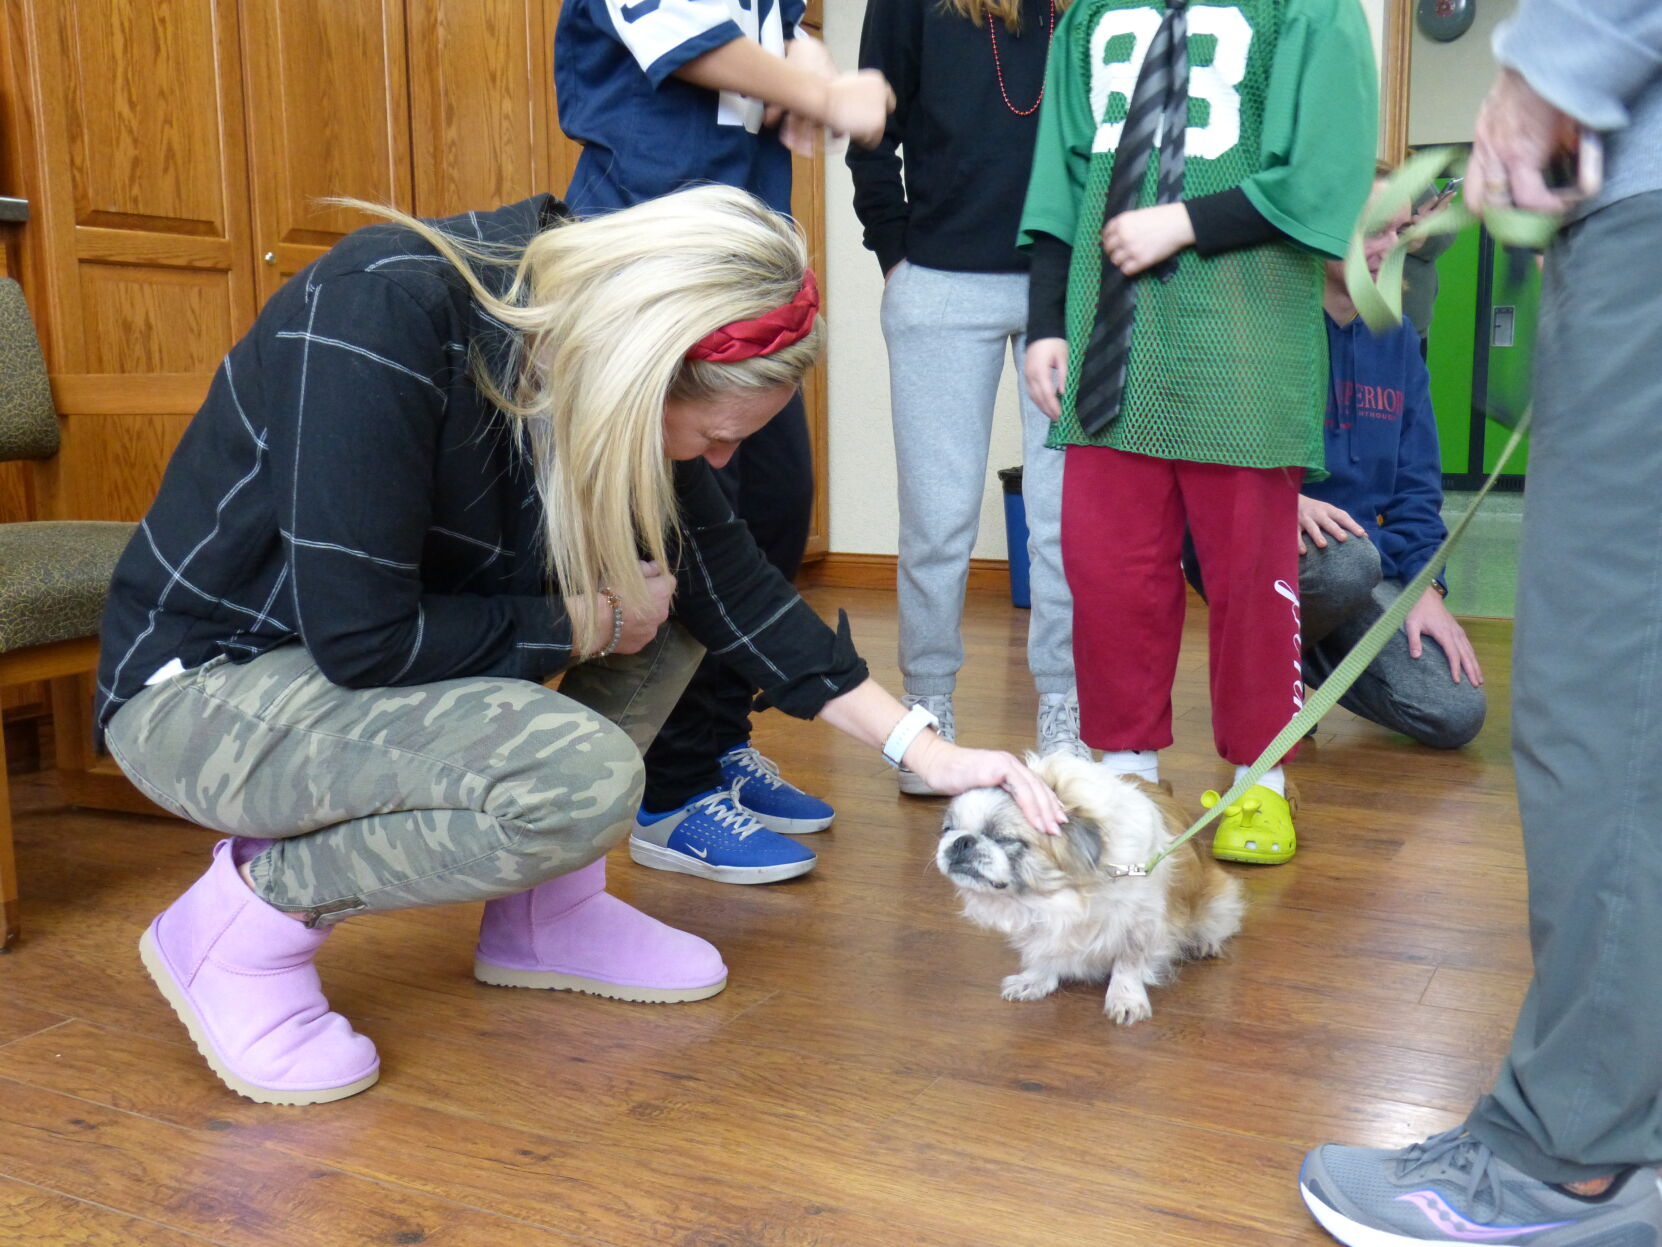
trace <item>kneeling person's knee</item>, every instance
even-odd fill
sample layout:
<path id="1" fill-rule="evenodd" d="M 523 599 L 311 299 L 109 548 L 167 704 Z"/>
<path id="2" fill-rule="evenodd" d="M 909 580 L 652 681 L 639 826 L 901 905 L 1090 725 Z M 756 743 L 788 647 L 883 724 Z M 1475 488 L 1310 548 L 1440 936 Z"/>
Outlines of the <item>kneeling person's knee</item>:
<path id="1" fill-rule="evenodd" d="M 592 711 L 562 698 L 560 707 L 527 723 L 515 749 L 522 755 L 496 775 L 488 812 L 519 829 L 523 852 L 555 858 L 563 865 L 578 856 L 589 858 L 600 856 L 627 835 L 644 790 L 644 765 L 639 751 L 624 730 Z"/>
<path id="2" fill-rule="evenodd" d="M 1452 698 L 1433 716 L 1428 716 L 1425 729 L 1419 736 L 1421 743 L 1440 749 L 1457 749 L 1469 743 L 1478 735 L 1486 719 L 1486 698 L 1480 689 L 1468 688 L 1465 695 Z"/>
<path id="3" fill-rule="evenodd" d="M 1330 540 L 1325 548 L 1311 545 L 1301 562 L 1301 592 L 1307 595 L 1318 591 L 1335 602 L 1354 602 L 1358 605 L 1367 599 L 1382 578 L 1382 568 L 1378 550 L 1372 541 L 1354 537 L 1346 541 Z"/>

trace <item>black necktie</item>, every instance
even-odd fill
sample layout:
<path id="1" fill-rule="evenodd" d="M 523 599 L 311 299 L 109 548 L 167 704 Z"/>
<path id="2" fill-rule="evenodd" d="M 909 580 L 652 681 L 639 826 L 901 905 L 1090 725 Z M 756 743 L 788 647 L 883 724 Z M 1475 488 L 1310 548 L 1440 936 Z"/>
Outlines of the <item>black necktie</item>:
<path id="1" fill-rule="evenodd" d="M 1140 69 L 1116 153 L 1102 218 L 1104 224 L 1136 205 L 1157 133 L 1160 137 L 1160 160 L 1157 177 L 1156 204 L 1177 202 L 1182 198 L 1188 93 L 1186 0 L 1168 0 L 1167 10 Z M 1090 435 L 1100 434 L 1121 412 L 1136 304 L 1136 286 L 1104 257 L 1096 313 L 1080 369 L 1075 408 L 1081 427 Z M 1176 255 L 1148 271 L 1161 280 L 1168 280 L 1178 271 Z"/>

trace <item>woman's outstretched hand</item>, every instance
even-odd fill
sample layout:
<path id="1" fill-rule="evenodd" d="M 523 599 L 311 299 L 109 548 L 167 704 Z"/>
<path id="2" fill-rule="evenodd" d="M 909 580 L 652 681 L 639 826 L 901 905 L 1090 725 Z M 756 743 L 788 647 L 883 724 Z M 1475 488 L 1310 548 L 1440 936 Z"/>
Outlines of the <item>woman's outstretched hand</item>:
<path id="1" fill-rule="evenodd" d="M 897 761 L 920 776 L 935 793 L 956 794 L 980 787 L 998 787 L 1010 794 L 1032 826 L 1044 833 L 1055 833 L 1066 819 L 1057 796 L 1025 765 L 1008 752 L 963 748 L 940 737 L 932 728 L 925 727 L 907 742 Z M 869 678 L 830 700 L 820 710 L 819 717 L 833 727 L 873 747 L 883 749 L 910 712 L 874 680 Z"/>
<path id="2" fill-rule="evenodd" d="M 1058 798 L 1042 780 L 1013 755 L 1002 751 L 966 748 L 946 741 L 931 731 L 922 734 L 905 754 L 905 765 L 914 772 L 935 792 L 951 795 L 982 787 L 998 787 L 1010 794 L 1029 823 L 1040 832 L 1055 834 L 1067 818 Z"/>

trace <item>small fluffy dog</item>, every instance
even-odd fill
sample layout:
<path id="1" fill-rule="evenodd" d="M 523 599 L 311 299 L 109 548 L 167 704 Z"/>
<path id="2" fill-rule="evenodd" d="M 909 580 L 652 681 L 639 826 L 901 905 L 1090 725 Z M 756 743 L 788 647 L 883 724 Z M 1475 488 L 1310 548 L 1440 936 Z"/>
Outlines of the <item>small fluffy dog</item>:
<path id="1" fill-rule="evenodd" d="M 1145 877 L 1113 877 L 1110 865 L 1142 864 L 1167 847 L 1188 824 L 1168 792 L 1071 756 L 1055 754 L 1027 762 L 1056 792 L 1069 818 L 1059 834 L 1049 835 L 1032 828 L 1007 792 L 980 788 L 957 797 L 949 805 L 936 855 L 937 867 L 958 889 L 966 916 L 977 925 L 1003 933 L 1021 956 L 1021 972 L 1004 978 L 1001 993 L 1008 1000 L 1039 1000 L 1054 991 L 1062 979 L 1108 981 L 1104 1011 L 1119 1024 L 1131 1024 L 1152 1016 L 1145 985 L 1163 984 L 1182 960 L 1215 955 L 1241 925 L 1245 902 L 1241 885 L 1188 842 Z"/>

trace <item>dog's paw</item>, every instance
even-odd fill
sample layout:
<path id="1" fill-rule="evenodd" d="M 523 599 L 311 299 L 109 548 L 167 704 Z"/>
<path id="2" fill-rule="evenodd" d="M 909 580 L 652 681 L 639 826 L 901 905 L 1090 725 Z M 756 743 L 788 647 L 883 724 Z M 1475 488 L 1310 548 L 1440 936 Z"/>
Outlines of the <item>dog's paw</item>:
<path id="1" fill-rule="evenodd" d="M 1052 993 L 1057 988 L 1059 981 L 1056 977 L 1029 971 L 1008 976 L 1003 980 L 1001 994 L 1004 999 L 1012 1001 L 1033 1001 L 1041 999 Z"/>
<path id="2" fill-rule="evenodd" d="M 1152 1017 L 1151 1004 L 1141 984 L 1137 983 L 1131 988 L 1122 988 L 1116 983 L 1109 986 L 1105 1002 L 1104 1011 L 1111 1020 L 1120 1025 L 1131 1025 Z"/>

